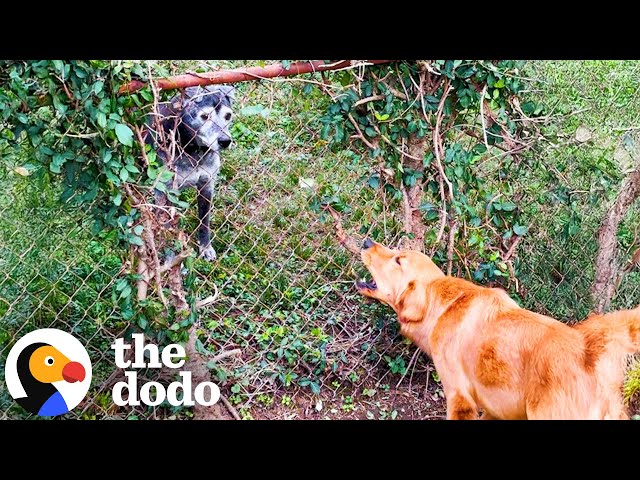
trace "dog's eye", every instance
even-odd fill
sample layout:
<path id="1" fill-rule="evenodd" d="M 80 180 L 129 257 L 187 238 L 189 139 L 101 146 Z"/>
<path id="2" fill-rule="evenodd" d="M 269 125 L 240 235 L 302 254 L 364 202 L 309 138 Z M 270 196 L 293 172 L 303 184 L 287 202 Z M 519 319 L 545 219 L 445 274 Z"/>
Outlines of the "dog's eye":
<path id="1" fill-rule="evenodd" d="M 401 265 L 400 258 L 401 257 L 397 256 L 395 257 L 394 258 L 395 262 L 399 265 Z"/>
<path id="2" fill-rule="evenodd" d="M 208 115 L 203 113 L 203 114 L 200 115 L 201 120 L 205 121 L 208 120 Z"/>
<path id="3" fill-rule="evenodd" d="M 226 121 L 230 121 L 231 119 L 231 113 L 229 112 L 225 114 L 224 118 Z"/>

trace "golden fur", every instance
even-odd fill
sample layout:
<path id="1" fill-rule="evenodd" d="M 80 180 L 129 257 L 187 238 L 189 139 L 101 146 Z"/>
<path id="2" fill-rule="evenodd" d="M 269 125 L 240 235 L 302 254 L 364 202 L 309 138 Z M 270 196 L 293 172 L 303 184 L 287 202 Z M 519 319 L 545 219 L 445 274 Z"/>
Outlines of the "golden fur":
<path id="1" fill-rule="evenodd" d="M 432 358 L 442 383 L 447 403 L 447 419 L 478 419 L 479 408 L 485 410 L 482 419 L 628 419 L 621 392 L 628 355 L 640 350 L 640 308 L 593 316 L 573 327 L 548 317 L 521 308 L 501 289 L 484 287 L 459 278 L 445 276 L 429 257 L 419 252 L 392 250 L 372 241 L 361 253 L 363 262 L 372 275 L 375 285 L 357 282 L 358 290 L 363 294 L 388 304 L 397 313 L 402 333 Z"/>

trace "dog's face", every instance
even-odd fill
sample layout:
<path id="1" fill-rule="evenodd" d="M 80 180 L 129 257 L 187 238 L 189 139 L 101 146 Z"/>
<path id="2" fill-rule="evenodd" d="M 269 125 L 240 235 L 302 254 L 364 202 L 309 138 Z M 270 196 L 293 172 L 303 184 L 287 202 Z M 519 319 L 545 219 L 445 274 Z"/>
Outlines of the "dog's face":
<path id="1" fill-rule="evenodd" d="M 182 104 L 181 127 L 186 127 L 189 138 L 199 146 L 211 151 L 216 151 L 227 148 L 231 143 L 231 135 L 229 129 L 231 125 L 233 114 L 231 106 L 234 98 L 234 87 L 222 86 L 209 86 L 207 87 L 190 87 L 185 89 Z M 180 97 L 176 97 L 176 101 L 180 101 Z"/>
<path id="2" fill-rule="evenodd" d="M 428 274 L 433 268 L 438 269 L 427 256 L 417 251 L 402 251 L 390 249 L 380 244 L 367 239 L 364 243 L 361 253 L 362 261 L 372 275 L 372 281 L 357 281 L 356 286 L 361 294 L 382 301 L 397 310 L 402 295 L 410 289 L 414 289 L 428 278 Z"/>

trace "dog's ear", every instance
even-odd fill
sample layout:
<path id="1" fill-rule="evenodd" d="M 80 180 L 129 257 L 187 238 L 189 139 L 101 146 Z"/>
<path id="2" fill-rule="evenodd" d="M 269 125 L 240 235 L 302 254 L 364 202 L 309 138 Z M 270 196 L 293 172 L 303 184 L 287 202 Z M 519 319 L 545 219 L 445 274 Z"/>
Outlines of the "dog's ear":
<path id="1" fill-rule="evenodd" d="M 226 85 L 222 85 L 218 87 L 218 91 L 222 94 L 228 98 L 230 104 L 232 104 L 235 99 L 235 87 Z"/>
<path id="2" fill-rule="evenodd" d="M 209 93 L 211 91 L 209 87 L 196 86 L 194 87 L 187 87 L 185 90 L 185 94 L 187 98 L 188 98 L 190 102 L 194 102 L 197 104 L 203 101 L 204 97 L 206 97 Z"/>
<path id="3" fill-rule="evenodd" d="M 420 283 L 415 281 L 410 281 L 406 289 L 396 299 L 397 312 L 400 322 L 418 322 L 423 320 L 427 312 L 427 290 L 425 286 Z"/>

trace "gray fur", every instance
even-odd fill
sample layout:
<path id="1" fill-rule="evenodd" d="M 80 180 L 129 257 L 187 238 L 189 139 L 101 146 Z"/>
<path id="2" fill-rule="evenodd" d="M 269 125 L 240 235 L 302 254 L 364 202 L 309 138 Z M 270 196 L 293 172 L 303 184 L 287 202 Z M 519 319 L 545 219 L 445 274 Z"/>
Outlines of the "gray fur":
<path id="1" fill-rule="evenodd" d="M 198 239 L 200 255 L 208 261 L 216 260 L 216 253 L 211 245 L 209 220 L 215 182 L 220 168 L 220 150 L 227 148 L 231 143 L 230 129 L 233 114 L 232 105 L 235 89 L 229 86 L 207 86 L 205 87 L 188 87 L 180 94 L 172 98 L 168 103 L 160 105 L 158 109 L 163 118 L 162 125 L 167 138 L 171 138 L 171 131 L 176 130 L 176 150 L 173 164 L 175 177 L 167 186 L 179 189 L 196 187 L 198 191 L 198 215 L 200 222 L 198 230 Z M 167 203 L 163 193 L 156 190 L 156 196 L 158 203 Z M 166 162 L 166 154 L 158 149 L 159 156 Z M 151 141 L 156 140 L 156 135 L 151 134 Z"/>

